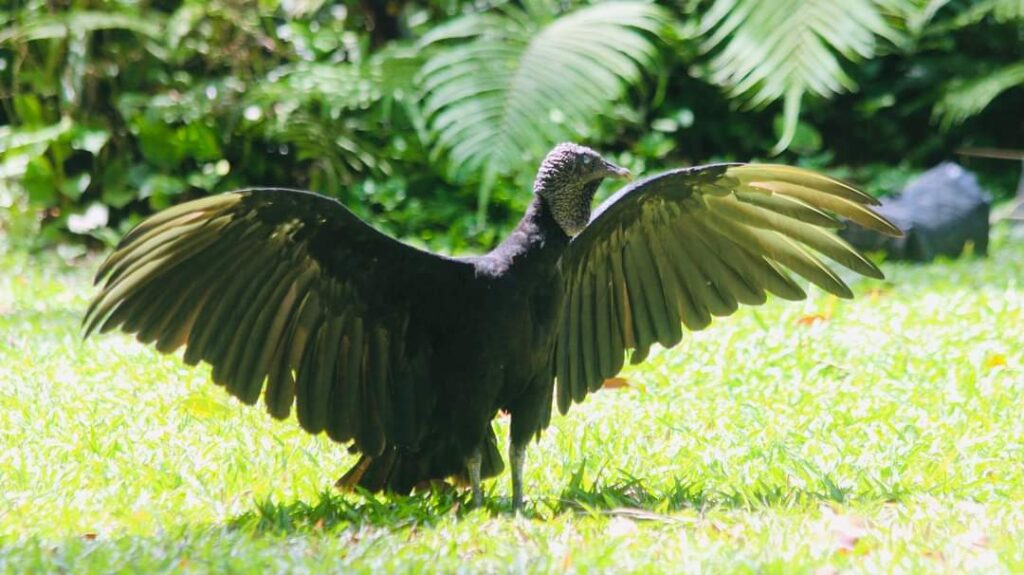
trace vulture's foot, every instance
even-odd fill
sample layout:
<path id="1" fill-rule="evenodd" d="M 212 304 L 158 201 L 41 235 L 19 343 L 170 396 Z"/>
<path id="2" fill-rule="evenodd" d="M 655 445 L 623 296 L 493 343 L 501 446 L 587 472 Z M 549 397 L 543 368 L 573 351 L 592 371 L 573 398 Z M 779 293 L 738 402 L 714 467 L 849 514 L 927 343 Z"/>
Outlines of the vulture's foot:
<path id="1" fill-rule="evenodd" d="M 512 485 L 512 497 L 513 513 L 517 515 L 521 514 L 524 504 L 523 481 L 523 472 L 527 443 L 518 446 L 515 442 L 510 442 L 509 453 L 509 458 L 511 467 Z"/>
<path id="2" fill-rule="evenodd" d="M 478 448 L 466 459 L 467 473 L 470 481 L 472 493 L 472 504 L 474 508 L 478 508 L 482 507 L 483 499 L 481 484 L 481 477 L 482 455 L 480 449 Z"/>

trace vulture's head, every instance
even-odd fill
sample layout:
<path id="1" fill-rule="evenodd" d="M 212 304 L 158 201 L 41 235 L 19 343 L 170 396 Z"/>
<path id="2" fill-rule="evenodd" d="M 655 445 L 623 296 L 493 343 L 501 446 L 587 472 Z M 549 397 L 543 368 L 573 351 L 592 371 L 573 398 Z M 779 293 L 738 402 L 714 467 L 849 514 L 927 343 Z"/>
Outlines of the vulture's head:
<path id="1" fill-rule="evenodd" d="M 574 236 L 584 229 L 590 218 L 592 200 L 597 189 L 605 177 L 631 179 L 630 172 L 603 159 L 600 154 L 587 147 L 571 143 L 561 143 L 549 152 L 541 165 L 534 183 L 534 193 L 540 196 L 549 207 L 555 220 L 567 235 Z"/>

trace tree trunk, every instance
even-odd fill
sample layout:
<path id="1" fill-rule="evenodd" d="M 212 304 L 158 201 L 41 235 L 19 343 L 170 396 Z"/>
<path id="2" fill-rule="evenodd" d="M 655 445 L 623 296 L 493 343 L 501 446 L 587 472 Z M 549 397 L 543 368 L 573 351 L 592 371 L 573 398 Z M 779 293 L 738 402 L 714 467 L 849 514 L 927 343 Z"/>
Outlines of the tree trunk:
<path id="1" fill-rule="evenodd" d="M 1021 174 L 1019 178 L 1016 195 L 1017 199 L 1024 202 L 1024 160 L 1022 160 L 1021 167 Z"/>
<path id="2" fill-rule="evenodd" d="M 381 47 L 390 41 L 402 37 L 402 31 L 401 15 L 403 11 L 405 0 L 362 0 L 361 5 L 370 37 L 372 48 L 376 49 Z"/>

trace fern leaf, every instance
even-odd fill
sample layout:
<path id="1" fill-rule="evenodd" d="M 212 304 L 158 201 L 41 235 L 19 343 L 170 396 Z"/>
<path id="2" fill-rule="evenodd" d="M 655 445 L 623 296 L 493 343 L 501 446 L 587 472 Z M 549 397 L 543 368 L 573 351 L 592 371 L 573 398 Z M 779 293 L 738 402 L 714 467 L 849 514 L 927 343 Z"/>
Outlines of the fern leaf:
<path id="1" fill-rule="evenodd" d="M 577 10 L 545 24 L 538 23 L 538 15 L 515 8 L 461 18 L 432 31 L 423 44 L 453 43 L 431 57 L 421 70 L 417 80 L 424 95 L 423 107 L 436 147 L 446 154 L 456 175 L 486 173 L 509 174 L 531 163 L 523 161 L 543 154 L 553 144 L 565 139 L 586 138 L 590 127 L 657 59 L 655 39 L 666 17 L 662 10 L 650 4 L 637 2 L 609 2 Z"/>
<path id="2" fill-rule="evenodd" d="M 967 81 L 954 81 L 947 89 L 941 100 L 937 102 L 933 110 L 933 119 L 937 120 L 943 129 L 948 129 L 979 113 L 997 97 L 1005 91 L 1018 86 L 1024 86 L 1024 63 L 1016 63 L 1001 68 L 985 76 Z"/>
<path id="3" fill-rule="evenodd" d="M 908 0 L 716 0 L 701 24 L 706 35 L 703 49 L 712 53 L 710 79 L 728 90 L 731 96 L 740 98 L 750 107 L 761 107 L 782 98 L 786 98 L 784 135 L 775 148 L 778 152 L 788 146 L 798 120 L 801 100 L 806 93 L 827 97 L 855 88 L 854 81 L 843 71 L 842 62 L 869 59 L 876 54 L 879 36 L 895 42 L 899 39 L 898 32 L 882 17 L 883 8 L 891 10 L 893 4 L 909 4 Z"/>

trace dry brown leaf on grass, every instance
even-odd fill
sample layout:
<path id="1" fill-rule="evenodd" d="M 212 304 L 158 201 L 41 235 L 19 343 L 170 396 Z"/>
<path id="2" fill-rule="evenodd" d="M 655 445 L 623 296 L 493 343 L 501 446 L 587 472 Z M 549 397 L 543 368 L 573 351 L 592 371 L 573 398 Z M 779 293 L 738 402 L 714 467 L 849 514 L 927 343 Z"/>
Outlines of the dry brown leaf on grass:
<path id="1" fill-rule="evenodd" d="M 799 317 L 796 321 L 797 325 L 810 326 L 822 322 L 827 322 L 833 317 L 836 305 L 839 300 L 835 295 L 829 295 L 825 301 L 820 312 L 814 313 L 808 313 Z"/>
<path id="2" fill-rule="evenodd" d="M 797 325 L 810 326 L 820 322 L 826 322 L 830 319 L 826 316 L 821 314 L 809 314 L 800 317 L 796 320 Z"/>
<path id="3" fill-rule="evenodd" d="M 888 289 L 877 287 L 872 287 L 868 292 L 867 296 L 870 302 L 875 303 L 879 301 L 883 297 L 888 294 Z"/>
<path id="4" fill-rule="evenodd" d="M 617 389 L 622 388 L 629 387 L 629 383 L 627 379 L 620 377 L 612 377 L 614 378 L 605 379 L 602 386 L 605 389 Z"/>
<path id="5" fill-rule="evenodd" d="M 999 367 L 1003 367 L 1007 365 L 1007 359 L 1005 355 L 999 353 L 989 354 L 984 363 L 984 367 L 989 370 Z"/>
<path id="6" fill-rule="evenodd" d="M 562 572 L 568 572 L 572 566 L 573 563 L 572 552 L 568 551 L 562 556 L 561 569 Z"/>
<path id="7" fill-rule="evenodd" d="M 937 562 L 945 562 L 946 558 L 943 552 L 939 550 L 927 550 L 922 552 L 922 556 Z"/>

